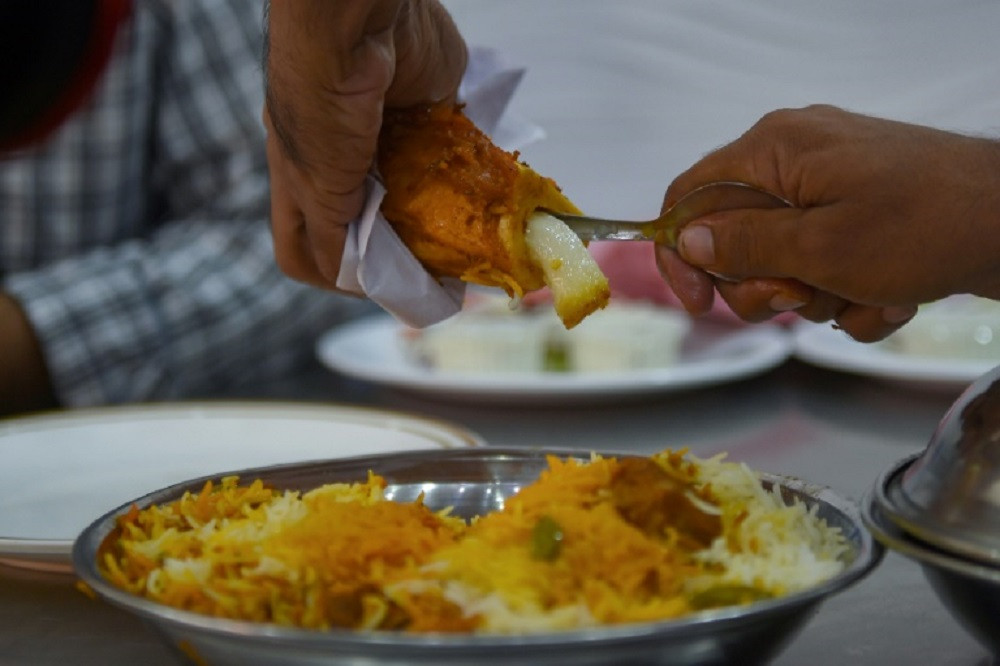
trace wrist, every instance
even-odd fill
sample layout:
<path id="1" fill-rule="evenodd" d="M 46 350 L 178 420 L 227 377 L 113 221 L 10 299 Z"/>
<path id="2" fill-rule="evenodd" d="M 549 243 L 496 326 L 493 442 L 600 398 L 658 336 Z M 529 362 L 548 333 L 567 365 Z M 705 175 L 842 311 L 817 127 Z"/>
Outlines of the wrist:
<path id="1" fill-rule="evenodd" d="M 0 415 L 51 408 L 57 404 L 41 345 L 29 320 L 18 302 L 7 294 L 0 293 Z"/>
<path id="2" fill-rule="evenodd" d="M 980 139 L 983 157 L 975 189 L 967 195 L 973 200 L 969 203 L 971 221 L 977 231 L 977 239 L 970 247 L 970 254 L 981 257 L 978 263 L 980 268 L 967 291 L 975 295 L 1000 300 L 1000 141 Z"/>

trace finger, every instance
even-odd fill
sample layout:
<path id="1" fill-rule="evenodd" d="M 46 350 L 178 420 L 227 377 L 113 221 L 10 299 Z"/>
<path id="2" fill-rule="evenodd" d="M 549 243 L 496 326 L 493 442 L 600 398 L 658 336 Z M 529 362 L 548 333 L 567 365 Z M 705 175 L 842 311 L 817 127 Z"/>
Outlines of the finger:
<path id="1" fill-rule="evenodd" d="M 850 305 L 847 300 L 824 291 L 816 290 L 809 302 L 795 311 L 802 317 L 813 322 L 824 322 L 834 320 Z"/>
<path id="2" fill-rule="evenodd" d="M 713 278 L 705 272 L 691 266 L 682 260 L 676 252 L 667 246 L 656 244 L 655 249 L 656 262 L 661 274 L 687 311 L 694 315 L 707 314 L 712 308 L 715 292 Z"/>
<path id="3" fill-rule="evenodd" d="M 812 272 L 821 265 L 812 260 L 816 247 L 823 248 L 816 239 L 822 232 L 819 224 L 809 224 L 815 217 L 814 209 L 779 208 L 775 209 L 740 209 L 713 213 L 688 224 L 678 233 L 677 252 L 688 263 L 704 270 L 736 279 L 751 277 L 794 277 L 813 285 Z M 801 241 L 802 229 L 810 229 L 810 246 Z"/>
<path id="4" fill-rule="evenodd" d="M 270 220 L 275 259 L 280 269 L 291 278 L 311 285 L 326 287 L 330 286 L 317 266 L 306 236 L 304 215 L 290 194 L 281 166 L 271 161 L 272 153 L 277 150 L 273 138 L 268 137 L 267 148 L 270 165 L 271 197 L 271 216 Z"/>
<path id="5" fill-rule="evenodd" d="M 330 288 L 335 286 L 339 273 L 350 221 L 357 217 L 356 213 L 345 214 L 345 210 L 358 211 L 362 210 L 367 191 L 362 187 L 337 199 L 338 208 L 333 209 L 323 200 L 316 198 L 309 198 L 302 202 L 306 234 L 316 268 Z"/>
<path id="6" fill-rule="evenodd" d="M 719 293 L 735 314 L 745 321 L 754 322 L 766 321 L 784 312 L 795 310 L 809 303 L 814 295 L 813 289 L 795 281 L 765 278 L 751 278 L 737 282 L 718 280 L 715 285 Z"/>
<path id="7" fill-rule="evenodd" d="M 836 324 L 858 342 L 875 342 L 886 338 L 908 322 L 917 312 L 917 307 L 881 307 L 850 304 L 836 318 Z"/>
<path id="8" fill-rule="evenodd" d="M 276 259 L 280 268 L 293 279 L 330 289 L 335 287 L 347 234 L 347 226 L 362 208 L 366 194 L 363 177 L 353 190 L 337 193 L 319 189 L 285 153 L 277 133 L 269 130 L 266 147 L 271 181 L 272 234 L 274 239 Z M 272 129 L 269 115 L 266 110 L 264 116 L 268 129 Z"/>
<path id="9" fill-rule="evenodd" d="M 327 289 L 335 289 L 346 239 L 347 227 L 322 224 L 309 224 L 305 215 L 289 194 L 281 179 L 272 180 L 271 203 L 271 226 L 275 258 L 280 269 L 291 278 L 311 285 Z"/>

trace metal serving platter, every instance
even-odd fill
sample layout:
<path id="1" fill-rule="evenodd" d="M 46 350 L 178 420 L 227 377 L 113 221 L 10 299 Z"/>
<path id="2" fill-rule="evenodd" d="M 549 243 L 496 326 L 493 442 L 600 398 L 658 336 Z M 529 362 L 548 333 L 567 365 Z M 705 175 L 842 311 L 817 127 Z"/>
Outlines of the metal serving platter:
<path id="1" fill-rule="evenodd" d="M 117 517 L 128 510 L 133 500 L 104 515 L 87 527 L 74 544 L 73 559 L 78 576 L 103 599 L 147 619 L 178 652 L 196 663 L 229 664 L 265 663 L 282 665 L 485 664 L 517 663 L 583 665 L 632 663 L 692 666 L 765 663 L 789 642 L 824 600 L 863 578 L 880 560 L 883 550 L 864 528 L 855 506 L 826 489 L 788 478 L 764 475 L 765 485 L 777 484 L 788 501 L 798 497 L 831 524 L 840 528 L 851 546 L 842 573 L 810 589 L 778 599 L 698 613 L 678 620 L 529 635 L 418 635 L 388 632 L 314 631 L 209 617 L 153 603 L 110 585 L 100 574 L 95 560 L 98 548 L 113 528 Z M 547 467 L 547 454 L 588 459 L 591 453 L 565 450 L 483 448 L 410 452 L 269 467 L 232 472 L 245 479 L 259 478 L 279 489 L 309 489 L 326 483 L 362 480 L 370 469 L 387 478 L 390 496 L 404 501 L 422 492 L 429 507 L 454 506 L 455 512 L 466 517 L 494 510 Z M 199 490 L 206 478 L 167 487 L 133 501 L 141 507 L 174 500 L 188 490 Z"/>

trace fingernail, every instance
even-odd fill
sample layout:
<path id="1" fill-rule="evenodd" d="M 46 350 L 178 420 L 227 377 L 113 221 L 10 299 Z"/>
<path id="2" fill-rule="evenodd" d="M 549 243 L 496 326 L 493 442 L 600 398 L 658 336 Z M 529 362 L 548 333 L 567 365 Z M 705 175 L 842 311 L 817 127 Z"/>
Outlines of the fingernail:
<path id="1" fill-rule="evenodd" d="M 678 249 L 682 257 L 690 263 L 697 265 L 706 265 L 714 263 L 715 259 L 714 246 L 711 230 L 704 226 L 694 226 L 683 229 L 678 238 Z"/>
<path id="2" fill-rule="evenodd" d="M 790 297 L 786 294 L 779 293 L 772 297 L 769 302 L 769 307 L 776 312 L 785 312 L 794 310 L 806 304 L 806 301 Z"/>
<path id="3" fill-rule="evenodd" d="M 882 309 L 881 315 L 883 320 L 887 323 L 892 324 L 898 324 L 906 322 L 914 316 L 917 312 L 917 306 L 889 306 Z"/>

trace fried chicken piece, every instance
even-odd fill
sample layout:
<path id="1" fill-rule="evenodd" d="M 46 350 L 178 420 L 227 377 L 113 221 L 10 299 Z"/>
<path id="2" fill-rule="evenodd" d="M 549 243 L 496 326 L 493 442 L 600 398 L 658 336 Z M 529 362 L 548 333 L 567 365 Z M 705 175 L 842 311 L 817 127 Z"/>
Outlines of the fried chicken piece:
<path id="1" fill-rule="evenodd" d="M 610 294 L 607 281 L 581 241 L 563 223 L 550 216 L 536 213 L 537 209 L 574 213 L 580 212 L 551 179 L 542 176 L 518 160 L 518 155 L 500 149 L 464 115 L 459 105 L 426 105 L 386 112 L 379 145 L 378 168 L 387 192 L 380 209 L 400 237 L 433 276 L 456 278 L 481 285 L 501 287 L 514 298 L 547 285 L 551 288 L 557 312 L 569 329 L 589 313 L 606 305 Z"/>

